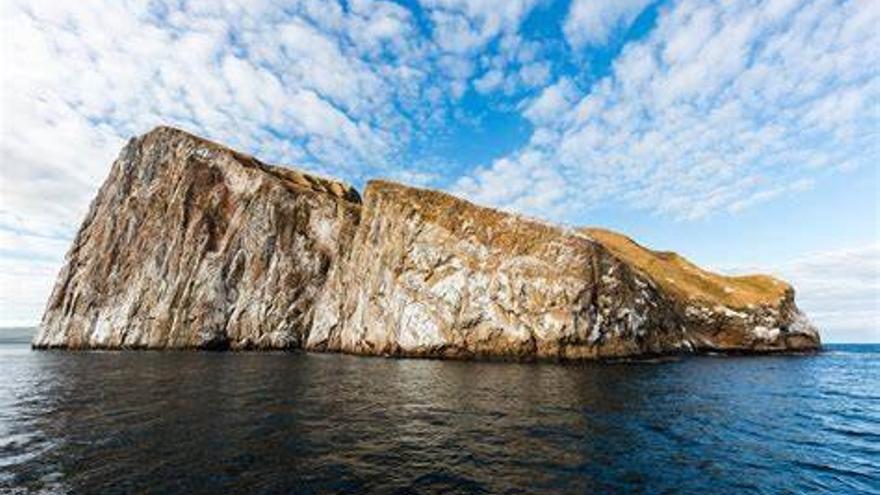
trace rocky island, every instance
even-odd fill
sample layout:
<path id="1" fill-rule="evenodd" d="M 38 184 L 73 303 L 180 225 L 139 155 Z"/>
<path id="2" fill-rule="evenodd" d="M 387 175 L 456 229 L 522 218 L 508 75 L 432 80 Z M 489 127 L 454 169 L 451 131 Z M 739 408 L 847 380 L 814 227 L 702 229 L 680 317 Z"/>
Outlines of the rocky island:
<path id="1" fill-rule="evenodd" d="M 813 350 L 820 346 L 819 334 L 795 305 L 792 286 L 767 276 L 728 277 L 706 272 L 673 253 L 652 251 L 619 234 L 599 229 L 562 227 L 479 206 L 447 194 L 384 181 L 370 181 L 362 195 L 342 182 L 265 164 L 252 157 L 173 128 L 160 127 L 127 143 L 98 193 L 68 253 L 33 343 L 34 348 L 103 349 L 291 349 L 396 356 L 588 359 L 703 352 L 767 352 Z"/>

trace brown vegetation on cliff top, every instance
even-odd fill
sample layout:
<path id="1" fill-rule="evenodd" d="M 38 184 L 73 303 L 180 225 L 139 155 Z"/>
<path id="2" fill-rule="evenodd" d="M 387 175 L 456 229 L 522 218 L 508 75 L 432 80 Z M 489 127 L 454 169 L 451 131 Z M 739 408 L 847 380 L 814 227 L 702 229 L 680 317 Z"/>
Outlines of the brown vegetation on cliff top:
<path id="1" fill-rule="evenodd" d="M 450 194 L 434 190 L 417 188 L 385 180 L 372 180 L 368 183 L 364 197 L 391 197 L 397 204 L 406 204 L 425 221 L 439 226 L 456 235 L 473 235 L 485 245 L 500 248 L 513 255 L 535 254 L 536 250 L 550 239 L 557 239 L 565 233 L 562 227 L 476 204 Z"/>
<path id="2" fill-rule="evenodd" d="M 732 308 L 744 308 L 750 305 L 777 304 L 791 288 L 787 283 L 766 275 L 726 276 L 704 270 L 674 252 L 654 251 L 639 244 L 627 236 L 603 228 L 579 228 L 578 232 L 585 234 L 616 256 L 642 272 L 660 286 L 684 300 L 693 299 L 712 304 L 718 304 Z M 477 235 L 485 244 L 502 248 L 512 253 L 534 253 L 534 249 L 549 238 L 555 238 L 564 232 L 563 228 L 475 204 L 444 192 L 415 188 L 384 180 L 373 180 L 367 185 L 368 196 L 378 195 L 393 196 L 409 205 L 428 221 L 440 225 L 451 232 Z"/>
<path id="3" fill-rule="evenodd" d="M 704 270 L 674 252 L 656 251 L 646 248 L 624 235 L 601 228 L 583 228 L 579 229 L 601 244 L 618 257 L 643 272 L 664 289 L 685 299 L 695 299 L 734 308 L 744 308 L 752 305 L 777 303 L 791 288 L 788 284 L 767 275 L 725 276 Z"/>

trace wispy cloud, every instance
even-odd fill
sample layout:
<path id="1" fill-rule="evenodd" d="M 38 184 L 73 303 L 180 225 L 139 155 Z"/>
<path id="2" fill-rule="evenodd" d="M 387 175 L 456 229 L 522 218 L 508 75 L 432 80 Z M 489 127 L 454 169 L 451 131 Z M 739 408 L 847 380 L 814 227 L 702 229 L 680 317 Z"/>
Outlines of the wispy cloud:
<path id="1" fill-rule="evenodd" d="M 570 10 L 564 24 L 564 32 L 567 40 L 573 47 L 578 48 L 590 44 L 597 45 L 605 43 L 615 30 L 627 28 L 644 9 L 650 4 L 652 0 L 572 0 Z"/>
<path id="2" fill-rule="evenodd" d="M 574 220 L 595 205 L 613 200 L 632 207 L 684 219 L 701 218 L 720 211 L 736 211 L 780 196 L 809 189 L 819 174 L 855 167 L 871 167 L 880 161 L 880 77 L 875 64 L 865 62 L 880 57 L 880 5 L 875 2 L 842 2 L 818 0 L 805 2 L 679 2 L 661 7 L 655 28 L 644 40 L 628 44 L 614 62 L 611 73 L 574 97 L 569 81 L 563 79 L 525 106 L 525 114 L 536 125 L 531 141 L 525 148 L 462 177 L 454 189 L 478 201 L 549 217 Z M 632 14 L 591 14 L 592 22 L 611 27 Z M 580 3 L 574 2 L 568 24 L 579 18 Z M 604 11 L 601 3 L 590 3 L 589 9 Z"/>

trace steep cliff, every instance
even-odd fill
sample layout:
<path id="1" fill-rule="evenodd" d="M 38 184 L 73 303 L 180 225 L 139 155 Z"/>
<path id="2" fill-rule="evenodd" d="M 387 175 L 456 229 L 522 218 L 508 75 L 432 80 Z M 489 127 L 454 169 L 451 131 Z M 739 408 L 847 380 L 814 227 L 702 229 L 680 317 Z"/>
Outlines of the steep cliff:
<path id="1" fill-rule="evenodd" d="M 307 348 L 368 354 L 419 355 L 453 357 L 486 355 L 575 359 L 702 351 L 764 351 L 811 348 L 818 344 L 818 335 L 795 308 L 791 288 L 768 277 L 722 278 L 723 288 L 703 283 L 702 293 L 682 282 L 710 275 L 696 270 L 691 278 L 640 258 L 623 247 L 611 233 L 593 230 L 569 230 L 478 206 L 452 196 L 376 180 L 368 185 L 360 224 L 350 250 L 331 271 L 325 289 L 317 303 L 314 325 L 306 343 Z M 667 255 L 633 247 L 644 256 L 662 260 Z M 681 290 L 672 281 L 671 276 L 681 280 Z"/>
<path id="2" fill-rule="evenodd" d="M 813 349 L 819 346 L 819 336 L 796 308 L 791 287 L 768 277 L 724 277 L 705 272 L 673 254 L 650 251 L 615 233 L 594 229 L 568 229 L 481 207 L 443 193 L 374 180 L 366 188 L 363 206 L 357 193 L 341 183 L 275 167 L 172 128 L 159 128 L 127 144 L 97 196 L 66 260 L 34 343 L 35 347 L 104 348 L 294 348 L 367 354 L 448 357 L 494 356 L 581 359 L 702 351 L 771 351 Z"/>
<path id="3" fill-rule="evenodd" d="M 333 269 L 317 306 L 314 325 L 305 346 L 310 349 L 362 353 L 459 357 L 479 355 L 581 358 L 628 355 L 676 349 L 681 343 L 674 317 L 658 292 L 640 275 L 585 235 L 478 206 L 445 194 L 374 180 L 366 189 L 362 218 L 350 251 Z"/>
<path id="4" fill-rule="evenodd" d="M 255 159 L 175 129 L 161 127 L 125 145 L 95 200 L 68 254 L 33 344 L 37 347 L 103 348 L 296 348 L 309 330 L 312 305 L 339 250 L 346 250 L 359 217 L 359 197 L 354 190 L 338 182 L 262 164 Z"/>
<path id="5" fill-rule="evenodd" d="M 703 270 L 675 253 L 653 251 L 642 246 L 625 236 L 603 229 L 587 228 L 581 230 L 606 248 L 617 257 L 644 276 L 665 293 L 679 319 L 679 325 L 684 331 L 686 344 L 698 351 L 761 351 L 809 349 L 819 346 L 819 336 L 817 331 L 797 308 L 794 302 L 794 289 L 787 283 L 766 275 L 724 276 Z"/>

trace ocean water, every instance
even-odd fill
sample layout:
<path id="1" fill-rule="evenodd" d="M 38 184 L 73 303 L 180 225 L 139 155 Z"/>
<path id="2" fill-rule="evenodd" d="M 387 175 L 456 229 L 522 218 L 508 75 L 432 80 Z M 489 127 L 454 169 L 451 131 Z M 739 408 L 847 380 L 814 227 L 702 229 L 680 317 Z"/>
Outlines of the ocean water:
<path id="1" fill-rule="evenodd" d="M 880 345 L 831 346 L 816 356 L 704 357 L 610 364 L 536 364 L 393 359 L 299 353 L 99 352 L 30 351 L 25 337 L 0 343 L 0 493 L 493 493 L 880 493 Z"/>

